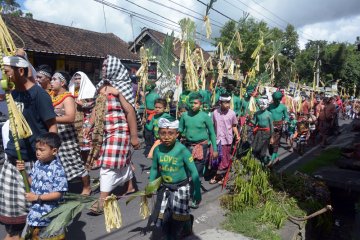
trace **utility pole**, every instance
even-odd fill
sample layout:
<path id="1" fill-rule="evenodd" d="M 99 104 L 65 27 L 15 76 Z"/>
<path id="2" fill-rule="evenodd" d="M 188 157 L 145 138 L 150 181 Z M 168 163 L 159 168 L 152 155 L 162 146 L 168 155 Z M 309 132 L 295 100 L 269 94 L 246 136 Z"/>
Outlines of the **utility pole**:
<path id="1" fill-rule="evenodd" d="M 130 14 L 131 25 L 132 29 L 132 34 L 134 49 L 134 53 L 136 53 L 136 49 L 135 38 L 134 34 L 133 21 L 133 16 L 134 15 Z"/>
<path id="2" fill-rule="evenodd" d="M 320 76 L 320 61 L 319 57 L 320 49 L 319 45 L 317 45 L 317 55 L 316 62 L 317 66 L 316 71 L 316 85 L 317 89 L 319 88 Z"/>

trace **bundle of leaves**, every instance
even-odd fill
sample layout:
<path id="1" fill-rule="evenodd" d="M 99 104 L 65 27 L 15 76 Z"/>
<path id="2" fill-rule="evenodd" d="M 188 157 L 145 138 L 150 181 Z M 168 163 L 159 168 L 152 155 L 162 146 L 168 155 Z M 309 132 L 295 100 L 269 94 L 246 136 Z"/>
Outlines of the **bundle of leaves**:
<path id="1" fill-rule="evenodd" d="M 230 212 L 229 220 L 235 214 L 239 215 L 247 214 L 256 209 L 258 214 L 252 216 L 253 222 L 247 224 L 252 224 L 259 225 L 260 229 L 265 227 L 274 232 L 282 226 L 289 216 L 303 217 L 320 209 L 329 204 L 330 198 L 329 192 L 325 185 L 304 174 L 298 174 L 291 176 L 279 176 L 275 174 L 271 174 L 268 169 L 263 167 L 259 161 L 253 156 L 250 150 L 246 155 L 240 159 L 234 159 L 232 177 L 228 184 L 229 193 L 224 195 L 220 200 L 221 205 Z M 240 229 L 232 229 L 236 225 L 227 224 L 228 228 L 248 235 L 253 237 L 256 236 L 249 232 L 244 232 Z M 318 224 L 324 223 L 328 216 L 328 214 L 320 216 L 321 219 Z M 247 216 L 241 216 L 244 218 L 250 218 Z"/>

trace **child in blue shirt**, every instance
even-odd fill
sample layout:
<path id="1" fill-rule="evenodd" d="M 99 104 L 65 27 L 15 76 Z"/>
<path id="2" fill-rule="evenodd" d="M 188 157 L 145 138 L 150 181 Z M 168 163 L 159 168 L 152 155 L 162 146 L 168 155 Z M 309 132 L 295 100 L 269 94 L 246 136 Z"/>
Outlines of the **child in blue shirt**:
<path id="1" fill-rule="evenodd" d="M 68 191 L 68 185 L 64 169 L 57 155 L 61 142 L 59 135 L 55 133 L 50 132 L 42 135 L 36 140 L 36 156 L 38 160 L 36 161 L 32 170 L 28 177 L 31 188 L 30 192 L 25 195 L 27 201 L 33 202 L 33 204 L 27 217 L 27 222 L 29 226 L 28 233 L 32 234 L 32 239 L 41 239 L 50 237 L 45 235 L 45 229 L 50 223 L 52 219 L 42 217 L 50 212 L 59 205 L 59 202 L 62 198 L 64 192 Z M 24 163 L 18 160 L 16 166 L 19 171 L 26 169 L 25 168 Z M 65 239 L 63 231 L 56 234 L 59 239 Z"/>

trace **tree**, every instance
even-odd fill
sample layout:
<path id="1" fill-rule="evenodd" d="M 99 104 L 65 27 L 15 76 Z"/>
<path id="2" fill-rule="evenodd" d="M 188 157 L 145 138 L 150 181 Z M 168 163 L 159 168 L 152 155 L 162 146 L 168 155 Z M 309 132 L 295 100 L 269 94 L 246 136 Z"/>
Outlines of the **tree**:
<path id="1" fill-rule="evenodd" d="M 283 37 L 284 45 L 284 50 L 283 48 L 282 54 L 292 60 L 293 60 L 296 58 L 300 51 L 299 44 L 299 36 L 295 30 L 294 26 L 290 24 L 286 27 Z"/>
<path id="2" fill-rule="evenodd" d="M 16 0 L 0 0 L 0 4 L 2 11 L 2 13 L 6 14 L 10 14 L 16 16 L 22 17 L 33 18 L 33 17 L 32 13 L 25 13 L 21 10 L 20 5 Z"/>

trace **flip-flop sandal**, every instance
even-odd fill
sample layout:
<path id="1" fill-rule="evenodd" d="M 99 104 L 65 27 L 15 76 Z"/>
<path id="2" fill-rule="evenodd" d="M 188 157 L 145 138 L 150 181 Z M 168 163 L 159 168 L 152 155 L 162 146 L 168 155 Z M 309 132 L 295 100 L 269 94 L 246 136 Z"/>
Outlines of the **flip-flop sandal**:
<path id="1" fill-rule="evenodd" d="M 102 215 L 104 212 L 103 208 L 100 207 L 100 201 L 98 200 L 96 200 L 89 210 L 90 210 L 91 213 L 97 216 Z"/>
<path id="2" fill-rule="evenodd" d="M 221 185 L 223 184 L 224 179 L 222 179 L 217 182 L 217 183 Z"/>
<path id="3" fill-rule="evenodd" d="M 92 193 L 92 189 L 90 192 L 86 194 L 86 193 L 81 194 L 81 196 L 85 196 L 86 197 L 91 196 L 93 192 Z"/>
<path id="4" fill-rule="evenodd" d="M 218 182 L 215 177 L 213 178 L 208 182 L 211 184 L 216 184 Z"/>

